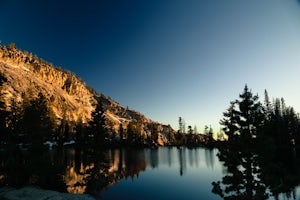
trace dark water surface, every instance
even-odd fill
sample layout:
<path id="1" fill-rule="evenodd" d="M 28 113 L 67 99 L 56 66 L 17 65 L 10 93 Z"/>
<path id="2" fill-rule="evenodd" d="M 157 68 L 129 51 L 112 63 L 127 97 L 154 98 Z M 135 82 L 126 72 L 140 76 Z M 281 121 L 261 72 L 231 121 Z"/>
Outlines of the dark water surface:
<path id="1" fill-rule="evenodd" d="M 212 187 L 211 182 L 222 178 L 222 165 L 216 156 L 217 150 L 211 149 L 198 148 L 194 149 L 170 147 L 163 147 L 156 149 L 114 149 L 103 152 L 98 152 L 92 149 L 82 149 L 70 147 L 63 149 L 56 149 L 46 152 L 42 157 L 40 151 L 33 154 L 28 154 L 14 151 L 11 155 L 1 154 L 1 169 L 0 180 L 1 186 L 23 187 L 29 185 L 39 186 L 44 189 L 77 194 L 81 194 L 85 193 L 93 195 L 96 199 L 221 199 L 211 192 Z"/>
<path id="2" fill-rule="evenodd" d="M 122 153 L 131 154 L 130 157 L 137 159 L 140 169 L 136 169 L 136 173 L 126 178 L 121 180 L 116 184 L 101 193 L 103 199 L 178 199 L 219 199 L 219 197 L 211 193 L 211 182 L 222 177 L 222 165 L 216 156 L 217 150 L 211 150 L 200 148 L 195 149 L 179 148 L 159 148 L 154 150 L 150 149 L 139 150 L 133 153 L 128 151 Z M 111 156 L 112 166 L 111 170 L 118 170 L 120 160 L 119 157 L 120 152 L 117 150 L 109 152 Z"/>
<path id="3" fill-rule="evenodd" d="M 170 147 L 161 147 L 157 149 L 113 149 L 104 151 L 96 151 L 92 149 L 72 148 L 56 149 L 46 152 L 42 157 L 40 151 L 33 154 L 28 154 L 14 151 L 11 155 L 1 154 L 0 173 L 0 180 L 1 186 L 23 187 L 29 185 L 38 186 L 44 189 L 76 194 L 90 194 L 97 199 L 194 199 L 212 199 L 216 200 L 221 198 L 211 192 L 212 188 L 212 182 L 220 180 L 226 174 L 226 170 L 216 155 L 218 151 L 217 149 L 194 148 L 194 149 Z M 296 187 L 294 194 L 290 199 L 300 199 L 299 187 Z M 280 196 L 279 199 L 289 199 L 284 196 Z"/>

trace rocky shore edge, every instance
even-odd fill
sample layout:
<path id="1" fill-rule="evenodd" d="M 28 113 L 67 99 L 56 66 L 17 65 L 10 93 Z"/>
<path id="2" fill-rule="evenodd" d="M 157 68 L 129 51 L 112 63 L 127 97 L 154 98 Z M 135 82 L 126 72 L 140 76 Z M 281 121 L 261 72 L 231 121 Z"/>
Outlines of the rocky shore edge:
<path id="1" fill-rule="evenodd" d="M 57 191 L 46 190 L 36 187 L 31 186 L 27 186 L 22 188 L 18 188 L 6 187 L 0 188 L 0 199 L 3 200 L 47 200 L 93 200 L 95 199 L 91 196 L 86 194 L 74 194 L 55 192 Z"/>

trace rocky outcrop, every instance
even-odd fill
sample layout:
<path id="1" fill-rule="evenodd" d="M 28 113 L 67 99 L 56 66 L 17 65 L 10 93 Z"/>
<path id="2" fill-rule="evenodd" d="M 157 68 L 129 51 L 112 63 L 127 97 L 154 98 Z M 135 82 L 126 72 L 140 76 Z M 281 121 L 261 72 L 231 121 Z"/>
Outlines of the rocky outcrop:
<path id="1" fill-rule="evenodd" d="M 93 92 L 87 87 L 85 83 L 74 74 L 68 71 L 65 71 L 54 67 L 50 64 L 26 52 L 23 52 L 15 48 L 9 48 L 5 46 L 0 46 L 0 72 L 6 80 L 1 86 L 1 97 L 5 99 L 5 102 L 9 105 L 11 100 L 21 102 L 26 94 L 35 97 L 41 92 L 50 101 L 52 109 L 58 118 L 64 118 L 69 121 L 79 121 L 86 122 L 90 120 L 91 116 L 91 111 L 93 110 L 96 103 Z"/>
<path id="2" fill-rule="evenodd" d="M 58 119 L 63 119 L 72 122 L 81 122 L 87 124 L 91 119 L 91 114 L 98 102 L 101 102 L 105 110 L 105 115 L 107 127 L 111 134 L 116 136 L 119 132 L 121 126 L 126 130 L 129 123 L 134 122 L 141 124 L 142 129 L 140 134 L 151 135 L 152 128 L 154 124 L 158 126 L 161 134 L 159 143 L 162 144 L 166 143 L 166 136 L 167 132 L 174 132 L 172 128 L 167 129 L 160 124 L 149 119 L 140 113 L 123 107 L 118 103 L 103 94 L 99 95 L 92 88 L 88 86 L 78 77 L 70 71 L 64 70 L 60 67 L 55 67 L 49 63 L 28 52 L 19 50 L 13 45 L 7 46 L 0 46 L 0 102 L 4 102 L 7 106 L 11 105 L 13 101 L 18 102 L 22 102 L 27 95 L 33 98 L 37 97 L 40 92 L 48 99 L 51 108 Z"/>

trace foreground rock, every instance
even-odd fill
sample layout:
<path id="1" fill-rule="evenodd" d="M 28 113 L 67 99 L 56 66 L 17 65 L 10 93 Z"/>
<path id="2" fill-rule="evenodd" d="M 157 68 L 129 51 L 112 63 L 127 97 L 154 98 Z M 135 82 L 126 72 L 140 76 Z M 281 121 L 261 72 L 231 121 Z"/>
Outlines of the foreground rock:
<path id="1" fill-rule="evenodd" d="M 54 191 L 37 188 L 28 186 L 23 188 L 17 189 L 9 187 L 0 188 L 0 199 L 7 200 L 58 200 L 94 200 L 94 198 L 89 195 L 70 194 L 66 193 L 62 193 Z"/>

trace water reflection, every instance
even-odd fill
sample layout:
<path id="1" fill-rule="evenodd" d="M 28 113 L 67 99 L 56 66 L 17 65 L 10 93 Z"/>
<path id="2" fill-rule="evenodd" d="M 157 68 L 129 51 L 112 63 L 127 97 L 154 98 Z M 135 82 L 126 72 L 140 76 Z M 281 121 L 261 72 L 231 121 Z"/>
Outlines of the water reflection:
<path id="1" fill-rule="evenodd" d="M 180 176 L 181 176 L 185 173 L 186 169 L 186 165 L 185 150 L 184 152 L 185 148 L 180 148 L 178 152 L 179 157 L 180 171 Z"/>
<path id="2" fill-rule="evenodd" d="M 75 151 L 74 149 L 68 150 L 65 159 L 67 159 L 67 164 L 65 173 L 63 175 L 63 179 L 66 184 L 68 193 L 94 193 L 115 184 L 122 179 L 132 178 L 133 179 L 139 177 L 139 173 L 144 171 L 148 168 L 154 169 L 160 166 L 167 166 L 171 168 L 178 167 L 178 175 L 183 176 L 187 171 L 187 167 L 194 167 L 198 168 L 202 159 L 207 167 L 214 168 L 216 150 L 204 150 L 204 158 L 201 159 L 199 151 L 203 152 L 203 149 L 191 149 L 187 150 L 186 148 L 159 148 L 157 149 L 115 149 L 107 150 L 97 157 L 87 159 L 84 155 L 84 151 L 78 149 Z M 91 161 L 96 158 L 97 163 Z M 92 185 L 94 189 L 87 188 Z M 95 178 L 99 175 L 99 179 Z"/>
<path id="3" fill-rule="evenodd" d="M 70 193 L 77 193 L 81 194 L 85 192 L 86 188 L 86 183 L 87 173 L 90 169 L 94 168 L 94 164 L 92 162 L 90 165 L 86 166 L 84 166 L 82 162 L 80 165 L 80 169 L 76 171 L 75 162 L 72 162 L 66 169 L 65 175 L 63 175 L 63 179 L 66 184 L 67 188 L 67 191 Z"/>
<path id="4" fill-rule="evenodd" d="M 67 186 L 67 191 L 71 193 L 90 193 L 94 194 L 97 193 L 103 189 L 113 185 L 121 179 L 131 177 L 131 178 L 138 177 L 139 173 L 145 170 L 147 165 L 146 163 L 145 154 L 144 150 L 137 151 L 133 149 L 116 149 L 103 152 L 90 156 L 88 160 L 86 160 L 86 156 L 75 156 L 75 160 L 70 151 L 67 157 L 69 161 L 67 164 L 65 174 L 62 175 L 63 179 Z M 84 155 L 83 150 L 76 149 L 76 152 L 81 151 L 80 155 Z"/>
<path id="5" fill-rule="evenodd" d="M 208 168 L 214 168 L 215 156 L 213 153 L 213 151 L 208 149 L 205 149 L 205 156 L 206 164 Z"/>
<path id="6" fill-rule="evenodd" d="M 212 182 L 213 187 L 212 192 L 218 195 L 224 199 L 243 199 L 247 200 L 258 199 L 292 199 L 294 200 L 300 197 L 299 191 L 300 179 L 300 156 L 299 149 L 293 148 L 283 148 L 272 151 L 269 149 L 258 154 L 245 150 L 236 150 L 236 146 L 227 144 L 226 148 L 221 149 L 218 155 L 219 159 L 222 160 L 226 170 L 223 177 L 216 182 Z"/>
<path id="7" fill-rule="evenodd" d="M 122 179 L 132 178 L 137 178 L 140 172 L 144 172 L 147 168 L 154 169 L 161 166 L 165 166 L 178 169 L 178 175 L 182 176 L 186 174 L 187 170 L 187 166 L 193 166 L 198 167 L 202 161 L 206 163 L 207 167 L 214 167 L 215 152 L 206 149 L 203 157 L 203 149 L 171 148 L 145 149 L 111 149 L 104 152 L 98 152 L 92 149 L 70 148 L 66 149 L 55 149 L 38 156 L 29 155 L 28 153 L 21 152 L 8 158 L 8 155 L 4 153 L 1 154 L 0 165 L 0 181 L 1 185 L 20 186 L 28 184 L 33 184 L 48 189 L 72 193 L 89 193 L 93 194 L 98 193 L 103 189 L 115 184 Z"/>

